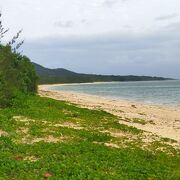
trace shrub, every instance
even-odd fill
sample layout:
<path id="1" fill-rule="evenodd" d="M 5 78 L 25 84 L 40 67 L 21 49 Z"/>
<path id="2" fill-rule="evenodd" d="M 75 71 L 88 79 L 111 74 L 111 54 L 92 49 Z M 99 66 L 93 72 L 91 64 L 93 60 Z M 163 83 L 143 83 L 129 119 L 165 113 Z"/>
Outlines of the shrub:
<path id="1" fill-rule="evenodd" d="M 29 94 L 35 94 L 37 90 L 37 76 L 33 65 L 27 57 L 19 55 L 19 54 L 12 52 L 10 47 L 2 46 L 1 44 L 0 51 L 0 106 L 9 106 L 14 98 L 20 93 Z"/>
<path id="2" fill-rule="evenodd" d="M 17 52 L 17 49 L 22 45 L 23 41 L 22 41 L 16 45 L 15 45 L 17 38 L 18 38 L 21 31 L 18 32 L 16 36 L 14 36 L 10 42 L 5 45 L 3 45 L 1 40 L 4 35 L 7 31 L 6 29 L 4 32 L 2 25 L 1 20 L 0 23 L 0 107 L 4 107 L 9 106 L 12 104 L 14 98 L 15 98 L 20 94 L 35 94 L 37 90 L 37 77 L 34 66 L 26 56 L 24 56 Z M 0 16 L 1 18 L 1 13 Z"/>

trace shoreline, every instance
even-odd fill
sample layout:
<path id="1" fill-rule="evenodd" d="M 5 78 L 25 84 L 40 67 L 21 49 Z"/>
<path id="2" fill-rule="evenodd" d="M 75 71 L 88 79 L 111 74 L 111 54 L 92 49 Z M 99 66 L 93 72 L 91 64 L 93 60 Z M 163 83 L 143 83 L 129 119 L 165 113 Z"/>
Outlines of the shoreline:
<path id="1" fill-rule="evenodd" d="M 62 86 L 81 85 L 85 84 L 83 85 L 90 84 L 88 85 L 95 84 L 105 84 L 108 82 L 89 82 L 85 83 L 69 83 L 53 84 L 47 84 L 39 85 L 40 88 L 41 86 L 41 90 L 50 91 L 62 92 L 66 93 L 67 91 L 67 93 L 83 95 L 85 96 L 85 95 L 96 97 L 115 101 L 119 101 L 122 102 L 122 101 L 131 103 L 143 105 L 156 106 L 160 107 L 173 108 L 180 109 L 180 105 L 174 104 L 169 104 L 157 103 L 153 102 L 141 101 L 129 99 L 127 98 L 128 99 L 121 97 L 123 98 L 119 97 L 117 98 L 109 96 L 103 96 L 90 94 L 86 93 L 70 91 L 57 90 L 51 89 L 49 88 L 51 87 Z M 118 81 L 112 81 L 108 83 L 114 83 L 112 82 L 116 83 Z M 139 81 L 135 81 L 133 82 L 137 82 Z M 168 79 L 167 81 L 169 81 Z M 170 81 L 172 81 L 171 79 Z"/>
<path id="2" fill-rule="evenodd" d="M 89 84 L 104 84 L 108 82 L 83 82 L 81 83 L 67 83 L 53 84 L 44 84 L 38 85 L 46 88 L 57 86 L 63 86 L 66 85 L 64 86 L 72 85 L 76 85 Z M 109 81 L 109 83 L 111 83 L 115 82 L 115 83 L 118 81 Z"/>
<path id="3" fill-rule="evenodd" d="M 98 96 L 79 93 L 73 92 L 60 91 L 50 90 L 47 88 L 54 86 L 58 86 L 58 84 L 53 84 L 51 85 L 39 85 L 39 95 L 42 96 L 65 101 L 75 104 L 79 105 L 79 106 L 91 109 L 103 110 L 108 112 L 117 116 L 121 119 L 119 123 L 135 127 L 162 137 L 163 138 L 169 138 L 174 140 L 180 143 L 180 108 L 176 107 L 160 105 L 148 104 L 144 103 L 125 100 L 116 100 L 109 98 Z M 64 85 L 63 83 L 59 85 Z"/>
<path id="4" fill-rule="evenodd" d="M 88 82 L 74 83 L 64 83 L 50 84 L 41 84 L 38 86 L 44 86 L 49 87 L 56 86 L 71 85 L 75 85 L 90 84 L 102 84 L 111 83 L 115 83 L 122 82 L 120 83 L 135 82 L 151 82 L 153 81 L 105 81 L 107 82 L 103 81 L 97 81 L 99 82 L 95 81 L 93 82 Z M 172 80 L 163 80 L 164 81 L 180 81 L 179 79 L 174 79 Z M 155 82 L 162 81 L 162 80 L 154 80 L 153 82 Z"/>

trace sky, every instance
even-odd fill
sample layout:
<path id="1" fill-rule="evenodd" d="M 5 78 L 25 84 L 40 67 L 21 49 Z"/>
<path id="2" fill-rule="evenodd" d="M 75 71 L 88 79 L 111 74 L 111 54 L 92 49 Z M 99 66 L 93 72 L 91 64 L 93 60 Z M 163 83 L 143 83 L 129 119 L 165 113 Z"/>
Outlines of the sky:
<path id="1" fill-rule="evenodd" d="M 126 75 L 144 75 L 170 77 L 180 79 L 180 1 L 178 0 L 25 0 L 0 0 L 0 10 L 3 15 L 3 25 L 10 28 L 9 34 L 7 34 L 7 38 L 11 38 L 18 30 L 23 29 L 21 37 L 25 42 L 22 48 L 23 54 L 27 55 L 32 61 L 49 68 L 65 68 L 74 71 L 84 73 L 103 74 Z"/>

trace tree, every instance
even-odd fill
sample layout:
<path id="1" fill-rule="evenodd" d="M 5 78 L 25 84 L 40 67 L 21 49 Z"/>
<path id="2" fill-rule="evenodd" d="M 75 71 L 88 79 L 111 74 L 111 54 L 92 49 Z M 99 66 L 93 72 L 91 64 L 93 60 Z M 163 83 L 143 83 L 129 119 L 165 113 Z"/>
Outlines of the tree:
<path id="1" fill-rule="evenodd" d="M 20 31 L 13 37 L 11 41 L 4 45 L 2 43 L 2 39 L 4 36 L 8 31 L 8 29 L 3 28 L 2 23 L 0 19 L 0 106 L 2 107 L 11 105 L 14 99 L 15 98 L 20 94 L 35 94 L 37 90 L 37 77 L 34 66 L 33 65 L 30 61 L 30 59 L 25 56 L 21 55 L 18 51 L 19 47 L 23 44 L 24 41 L 17 42 L 19 36 L 22 31 Z M 0 18 L 1 18 L 1 14 L 0 13 Z"/>

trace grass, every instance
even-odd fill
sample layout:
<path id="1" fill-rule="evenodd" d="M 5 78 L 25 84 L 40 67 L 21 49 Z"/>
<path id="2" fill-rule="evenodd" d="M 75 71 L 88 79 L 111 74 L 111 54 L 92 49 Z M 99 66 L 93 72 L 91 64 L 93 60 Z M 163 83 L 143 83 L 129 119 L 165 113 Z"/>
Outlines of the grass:
<path id="1" fill-rule="evenodd" d="M 144 131 L 124 125 L 119 124 L 119 119 L 115 116 L 103 111 L 90 110 L 72 105 L 64 102 L 36 96 L 29 96 L 24 102 L 20 99 L 15 101 L 13 107 L 0 110 L 0 130 L 8 134 L 0 136 L 0 179 L 32 179 L 36 180 L 43 179 L 146 179 L 150 178 L 155 179 L 180 179 L 180 168 L 179 164 L 180 160 L 179 151 L 169 147 L 171 154 L 156 149 L 167 146 L 161 142 L 155 142 L 149 145 L 147 149 L 142 148 L 141 137 Z M 110 132 L 124 133 L 125 137 L 114 137 Z M 116 144 L 118 148 L 111 146 L 106 146 L 106 144 Z M 138 140 L 133 140 L 133 137 L 138 137 Z M 126 141 L 129 137 L 131 141 Z"/>
<path id="2" fill-rule="evenodd" d="M 143 119 L 137 118 L 133 118 L 133 123 L 138 123 L 144 125 L 148 123 Z"/>

